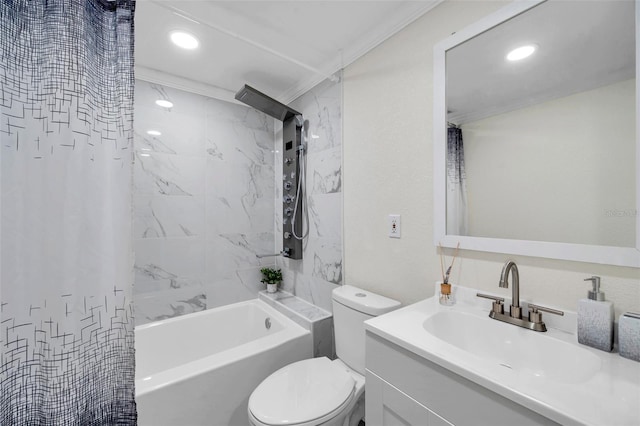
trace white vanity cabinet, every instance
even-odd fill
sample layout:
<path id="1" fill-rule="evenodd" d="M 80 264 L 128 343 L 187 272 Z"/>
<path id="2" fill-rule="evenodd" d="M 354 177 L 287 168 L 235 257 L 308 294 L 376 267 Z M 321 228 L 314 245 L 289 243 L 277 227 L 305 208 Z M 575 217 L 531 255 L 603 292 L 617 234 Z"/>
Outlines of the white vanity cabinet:
<path id="1" fill-rule="evenodd" d="M 435 426 L 454 425 L 458 426 L 499 425 L 556 425 L 559 424 L 442 367 L 411 352 L 367 330 L 366 343 L 366 426 L 396 426 L 401 425 L 424 426 Z"/>

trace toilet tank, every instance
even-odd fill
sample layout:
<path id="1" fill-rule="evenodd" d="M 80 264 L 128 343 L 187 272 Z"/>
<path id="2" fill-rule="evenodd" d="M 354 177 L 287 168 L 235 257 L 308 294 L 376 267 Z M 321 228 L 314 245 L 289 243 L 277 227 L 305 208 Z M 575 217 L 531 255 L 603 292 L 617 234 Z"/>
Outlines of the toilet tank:
<path id="1" fill-rule="evenodd" d="M 335 340 L 337 357 L 354 370 L 363 375 L 365 370 L 365 336 L 364 321 L 398 308 L 401 304 L 397 301 L 377 294 L 348 285 L 344 285 L 333 290 L 332 295 L 332 300 Z"/>

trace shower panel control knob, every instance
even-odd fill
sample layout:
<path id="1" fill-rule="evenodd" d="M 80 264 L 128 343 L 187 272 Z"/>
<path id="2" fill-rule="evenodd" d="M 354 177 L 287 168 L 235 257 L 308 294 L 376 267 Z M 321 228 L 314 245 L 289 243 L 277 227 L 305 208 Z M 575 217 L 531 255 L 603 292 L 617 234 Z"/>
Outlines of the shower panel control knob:
<path id="1" fill-rule="evenodd" d="M 285 240 L 286 239 L 290 239 L 291 237 L 291 233 L 288 232 L 284 232 L 283 236 Z"/>
<path id="2" fill-rule="evenodd" d="M 293 196 L 289 195 L 285 195 L 283 198 L 283 202 L 287 204 L 291 204 L 293 202 L 294 198 Z"/>
<path id="3" fill-rule="evenodd" d="M 286 190 L 290 190 L 292 187 L 292 183 L 289 181 L 288 181 L 284 183 L 284 189 Z"/>
<path id="4" fill-rule="evenodd" d="M 291 217 L 293 213 L 293 209 L 289 207 L 287 208 L 286 208 L 284 212 L 287 217 Z"/>
<path id="5" fill-rule="evenodd" d="M 284 162 L 286 165 L 290 165 L 293 161 L 292 158 L 288 157 L 287 156 L 284 160 Z"/>

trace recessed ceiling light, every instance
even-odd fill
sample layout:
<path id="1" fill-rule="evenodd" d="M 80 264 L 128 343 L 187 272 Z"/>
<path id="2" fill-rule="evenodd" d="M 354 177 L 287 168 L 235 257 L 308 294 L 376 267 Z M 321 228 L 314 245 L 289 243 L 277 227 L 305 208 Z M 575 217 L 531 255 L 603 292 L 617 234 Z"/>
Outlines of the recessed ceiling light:
<path id="1" fill-rule="evenodd" d="M 147 133 L 148 135 L 155 136 L 161 136 L 162 133 L 160 131 L 156 130 L 148 130 Z"/>
<path id="2" fill-rule="evenodd" d="M 537 50 L 537 46 L 532 44 L 533 45 L 525 45 L 512 50 L 507 54 L 506 59 L 510 61 L 516 61 L 524 59 L 531 55 Z"/>
<path id="3" fill-rule="evenodd" d="M 173 103 L 167 100 L 163 99 L 159 99 L 155 101 L 155 104 L 161 107 L 166 108 L 171 108 L 173 107 Z"/>
<path id="4" fill-rule="evenodd" d="M 196 49 L 199 45 L 199 42 L 197 38 L 190 34 L 182 31 L 174 31 L 170 33 L 170 38 L 173 43 L 182 48 L 190 50 Z"/>

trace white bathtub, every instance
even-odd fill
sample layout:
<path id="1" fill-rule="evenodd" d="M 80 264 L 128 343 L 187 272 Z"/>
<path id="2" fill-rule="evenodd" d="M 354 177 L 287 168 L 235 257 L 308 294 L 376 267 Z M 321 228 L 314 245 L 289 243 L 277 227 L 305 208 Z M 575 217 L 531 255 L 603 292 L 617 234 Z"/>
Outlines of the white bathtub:
<path id="1" fill-rule="evenodd" d="M 140 426 L 153 425 L 189 426 L 212 425 L 217 426 L 248 425 L 247 402 L 252 391 L 262 380 L 278 369 L 293 362 L 312 357 L 312 344 L 310 332 L 301 327 L 262 301 L 258 299 L 135 327 L 136 368 L 136 399 Z"/>

